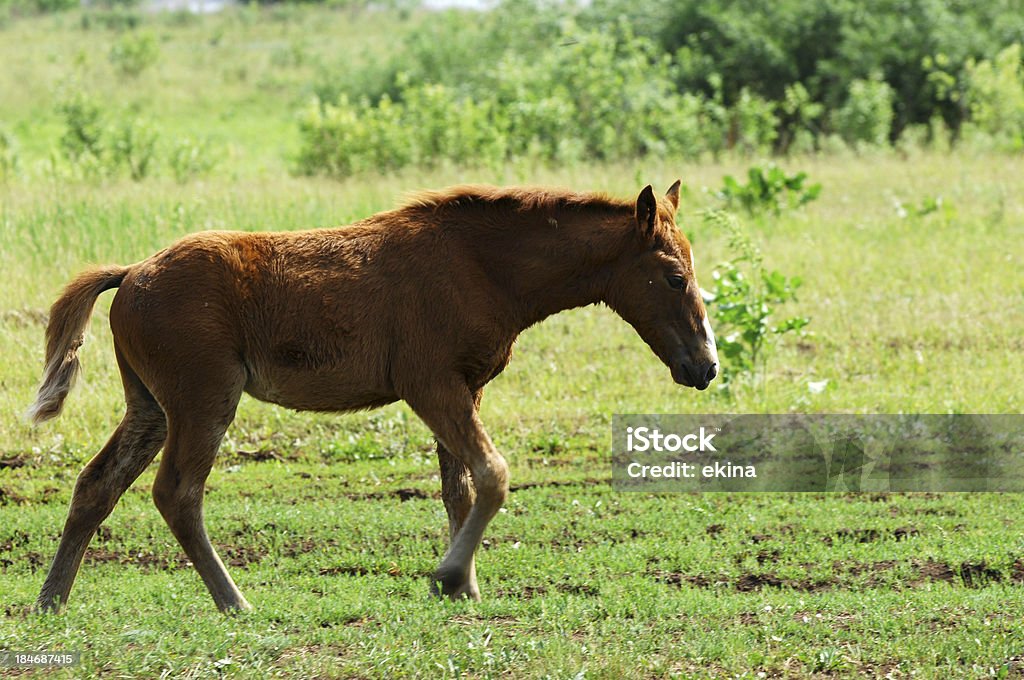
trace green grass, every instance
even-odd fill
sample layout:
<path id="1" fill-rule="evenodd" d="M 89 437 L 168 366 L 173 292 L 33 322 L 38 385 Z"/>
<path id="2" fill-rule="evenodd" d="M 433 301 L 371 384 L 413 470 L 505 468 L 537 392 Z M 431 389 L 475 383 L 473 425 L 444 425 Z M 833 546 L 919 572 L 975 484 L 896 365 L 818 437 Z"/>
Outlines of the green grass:
<path id="1" fill-rule="evenodd" d="M 1024 199 L 1018 187 L 1024 164 L 1020 156 L 923 154 L 800 158 L 781 164 L 824 184 L 821 199 L 798 211 L 744 223 L 770 268 L 805 279 L 799 299 L 779 312 L 811 316 L 812 337 L 788 341 L 771 354 L 762 387 L 699 393 L 679 387 L 629 327 L 603 307 L 566 312 L 522 334 L 509 369 L 486 391 L 482 418 L 512 466 L 513 494 L 489 530 L 477 561 L 484 603 L 447 603 L 429 599 L 427 581 L 447 542 L 429 431 L 401 405 L 356 415 L 299 414 L 244 398 L 210 481 L 206 508 L 210 533 L 255 611 L 232 619 L 220 616 L 150 501 L 151 469 L 128 492 L 93 544 L 64 615 L 26 616 L 56 546 L 75 476 L 111 433 L 124 410 L 105 317 L 111 295 L 101 298 L 83 352 L 84 375 L 59 421 L 34 429 L 21 420 L 41 371 L 45 311 L 65 281 L 88 263 L 136 261 L 188 232 L 211 228 L 292 229 L 341 224 L 395 205 L 407 191 L 465 181 L 552 183 L 631 196 L 649 181 L 663 190 L 679 176 L 687 186 L 679 221 L 693 240 L 699 277 L 707 288 L 715 262 L 731 257 L 724 237 L 698 219 L 726 174 L 742 175 L 747 159 L 688 166 L 666 159 L 561 168 L 443 169 L 335 182 L 291 178 L 286 171 L 296 133 L 291 110 L 314 75 L 311 66 L 283 69 L 247 56 L 246 46 L 303 36 L 330 60 L 344 55 L 333 33 L 368 46 L 403 22 L 310 11 L 288 19 L 215 17 L 178 27 L 148 19 L 164 37 L 158 79 L 135 88 L 102 79 L 111 33 L 81 33 L 74 14 L 15 23 L 0 31 L 0 90 L 0 119 L 17 132 L 29 167 L 42 160 L 59 137 L 51 91 L 78 48 L 90 52 L 91 76 L 116 106 L 138 100 L 165 128 L 219 135 L 228 153 L 212 177 L 180 187 L 162 177 L 142 183 L 66 184 L 32 171 L 0 188 L 0 631 L 0 649 L 82 650 L 83 664 L 66 675 L 368 677 L 420 676 L 649 677 L 865 676 L 978 677 L 1019 674 L 1024 632 L 1024 499 L 1019 495 L 703 495 L 618 493 L 610 487 L 610 423 L 613 412 L 1018 413 L 1024 364 Z M 294 97 L 203 70 L 207 37 L 232 21 L 218 45 L 234 50 L 217 64 L 289 80 Z M 928 215 L 902 217 L 899 209 L 939 196 L 945 207 Z M 812 395 L 806 383 L 828 379 L 826 391 Z"/>

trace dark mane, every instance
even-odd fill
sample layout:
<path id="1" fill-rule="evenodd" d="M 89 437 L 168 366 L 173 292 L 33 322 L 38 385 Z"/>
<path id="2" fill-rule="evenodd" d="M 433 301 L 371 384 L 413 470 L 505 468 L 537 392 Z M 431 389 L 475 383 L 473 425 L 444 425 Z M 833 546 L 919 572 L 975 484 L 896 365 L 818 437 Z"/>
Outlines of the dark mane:
<path id="1" fill-rule="evenodd" d="M 612 197 L 604 193 L 576 192 L 562 189 L 541 187 L 497 187 L 489 185 L 458 185 L 437 191 L 423 191 L 412 194 L 409 201 L 400 209 L 404 211 L 428 209 L 435 212 L 449 208 L 479 204 L 508 207 L 514 210 L 558 209 L 598 210 L 605 211 L 634 210 L 633 202 Z"/>

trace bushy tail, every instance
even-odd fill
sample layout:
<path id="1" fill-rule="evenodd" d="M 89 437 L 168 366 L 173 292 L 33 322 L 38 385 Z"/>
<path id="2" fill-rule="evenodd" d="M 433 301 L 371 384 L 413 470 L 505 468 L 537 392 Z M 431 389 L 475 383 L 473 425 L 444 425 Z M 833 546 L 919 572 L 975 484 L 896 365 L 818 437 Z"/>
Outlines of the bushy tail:
<path id="1" fill-rule="evenodd" d="M 119 286 L 128 272 L 129 267 L 109 266 L 86 271 L 71 281 L 51 308 L 46 333 L 46 367 L 43 379 L 38 389 L 37 398 L 27 415 L 34 422 L 38 423 L 59 415 L 65 399 L 74 383 L 80 368 L 77 352 L 84 340 L 84 332 L 97 297 L 104 291 Z"/>

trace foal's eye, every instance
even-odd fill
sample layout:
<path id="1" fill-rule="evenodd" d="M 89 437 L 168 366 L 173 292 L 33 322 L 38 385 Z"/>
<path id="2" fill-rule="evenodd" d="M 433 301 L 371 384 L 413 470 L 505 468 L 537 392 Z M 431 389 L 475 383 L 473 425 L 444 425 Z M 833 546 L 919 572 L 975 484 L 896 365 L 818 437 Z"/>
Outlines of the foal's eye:
<path id="1" fill-rule="evenodd" d="M 676 290 L 683 290 L 686 286 L 686 280 L 681 276 L 676 275 L 672 275 L 667 277 L 667 281 L 670 287 Z"/>

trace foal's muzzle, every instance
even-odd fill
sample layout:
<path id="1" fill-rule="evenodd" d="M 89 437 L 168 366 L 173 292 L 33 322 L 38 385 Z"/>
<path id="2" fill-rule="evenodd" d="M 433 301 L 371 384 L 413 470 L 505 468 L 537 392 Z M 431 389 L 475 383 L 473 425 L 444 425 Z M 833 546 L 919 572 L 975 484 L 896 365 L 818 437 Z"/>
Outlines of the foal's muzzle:
<path id="1" fill-rule="evenodd" d="M 694 362 L 683 361 L 672 366 L 672 375 L 676 383 L 699 390 L 705 390 L 718 373 L 718 363 L 714 361 Z"/>

